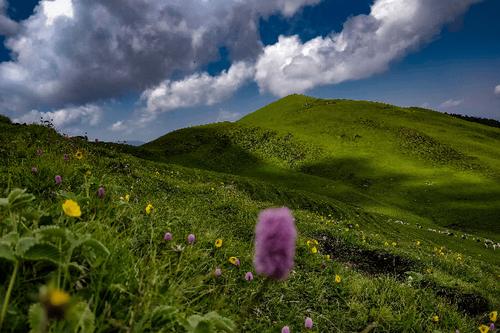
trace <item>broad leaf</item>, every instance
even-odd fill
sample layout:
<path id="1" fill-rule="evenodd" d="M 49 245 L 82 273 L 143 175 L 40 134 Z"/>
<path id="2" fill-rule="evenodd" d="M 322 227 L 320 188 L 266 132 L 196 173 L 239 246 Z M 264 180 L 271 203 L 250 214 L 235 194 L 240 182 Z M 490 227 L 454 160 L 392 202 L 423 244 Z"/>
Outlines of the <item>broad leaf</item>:
<path id="1" fill-rule="evenodd" d="M 37 240 L 33 237 L 23 237 L 18 240 L 18 241 L 16 245 L 16 254 L 20 257 L 22 257 L 26 251 L 37 243 Z"/>
<path id="2" fill-rule="evenodd" d="M 28 318 L 30 326 L 30 333 L 44 333 L 45 331 L 46 325 L 47 323 L 44 311 L 39 303 L 30 306 L 29 311 Z"/>
<path id="3" fill-rule="evenodd" d="M 23 259 L 28 260 L 46 260 L 58 264 L 60 264 L 61 254 L 58 248 L 51 244 L 47 243 L 39 243 L 34 245 L 25 251 L 23 255 Z"/>
<path id="4" fill-rule="evenodd" d="M 68 314 L 67 319 L 72 329 L 71 332 L 89 333 L 93 333 L 95 329 L 95 317 L 93 313 L 88 306 L 87 302 L 79 302 L 72 306 Z"/>
<path id="5" fill-rule="evenodd" d="M 0 258 L 15 262 L 16 260 L 14 253 L 14 252 L 9 245 L 4 243 L 0 243 Z"/>

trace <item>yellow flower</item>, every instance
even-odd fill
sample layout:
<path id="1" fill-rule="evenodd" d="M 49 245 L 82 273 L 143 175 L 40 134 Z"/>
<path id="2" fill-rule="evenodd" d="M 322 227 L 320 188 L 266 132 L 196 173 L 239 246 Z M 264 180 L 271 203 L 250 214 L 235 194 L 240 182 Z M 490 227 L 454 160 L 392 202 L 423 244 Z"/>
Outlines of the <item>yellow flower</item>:
<path id="1" fill-rule="evenodd" d="M 432 269 L 431 268 L 427 268 L 426 271 L 429 275 L 430 274 L 432 273 Z"/>
<path id="2" fill-rule="evenodd" d="M 312 247 L 310 251 L 312 252 L 310 253 L 316 254 L 318 251 L 316 247 L 314 247 L 316 246 Z"/>
<path id="3" fill-rule="evenodd" d="M 341 283 L 341 276 L 337 275 L 335 275 L 335 281 L 337 284 Z"/>
<path id="4" fill-rule="evenodd" d="M 150 203 L 148 203 L 145 209 L 145 211 L 147 215 L 151 214 L 151 213 L 153 209 L 153 205 Z"/>
<path id="5" fill-rule="evenodd" d="M 489 332 L 490 328 L 489 330 L 489 326 L 483 325 L 481 325 L 480 324 L 479 329 L 481 333 L 485 333 Z"/>
<path id="6" fill-rule="evenodd" d="M 240 262 L 238 258 L 233 256 L 229 258 L 229 262 L 234 265 L 237 266 L 239 266 Z"/>
<path id="7" fill-rule="evenodd" d="M 218 248 L 222 247 L 223 241 L 222 239 L 217 239 L 215 242 L 215 247 Z"/>
<path id="8" fill-rule="evenodd" d="M 416 242 L 416 246 L 420 246 L 421 242 L 417 240 Z"/>
<path id="9" fill-rule="evenodd" d="M 432 321 L 435 322 L 439 322 L 439 316 L 435 315 L 432 317 Z"/>
<path id="10" fill-rule="evenodd" d="M 497 311 L 492 311 L 491 313 L 490 311 L 489 317 L 492 322 L 496 322 L 498 313 Z"/>
<path id="11" fill-rule="evenodd" d="M 118 198 L 122 201 L 127 202 L 129 202 L 130 196 L 131 195 L 127 194 L 123 197 Z"/>
<path id="12" fill-rule="evenodd" d="M 84 156 L 82 151 L 78 150 L 75 154 L 75 158 L 78 158 L 76 159 L 81 160 Z"/>
<path id="13" fill-rule="evenodd" d="M 49 300 L 50 304 L 57 307 L 65 305 L 69 302 L 70 298 L 70 295 L 64 291 L 59 289 L 54 289 L 56 290 L 52 290 L 49 294 Z"/>
<path id="14" fill-rule="evenodd" d="M 81 215 L 81 211 L 80 207 L 77 202 L 74 201 L 70 199 L 67 199 L 62 205 L 63 210 L 65 214 L 71 217 L 80 217 Z"/>
<path id="15" fill-rule="evenodd" d="M 393 247 L 397 246 L 397 243 L 396 242 L 392 242 L 391 244 Z"/>
<path id="16" fill-rule="evenodd" d="M 384 246 L 389 246 L 389 244 L 386 240 L 386 242 L 384 242 Z"/>
<path id="17" fill-rule="evenodd" d="M 313 242 L 316 246 L 317 245 L 319 244 L 317 240 L 314 239 Z"/>
<path id="18" fill-rule="evenodd" d="M 309 247 L 312 245 L 312 241 L 311 240 L 307 240 L 306 245 L 307 243 L 308 248 Z"/>

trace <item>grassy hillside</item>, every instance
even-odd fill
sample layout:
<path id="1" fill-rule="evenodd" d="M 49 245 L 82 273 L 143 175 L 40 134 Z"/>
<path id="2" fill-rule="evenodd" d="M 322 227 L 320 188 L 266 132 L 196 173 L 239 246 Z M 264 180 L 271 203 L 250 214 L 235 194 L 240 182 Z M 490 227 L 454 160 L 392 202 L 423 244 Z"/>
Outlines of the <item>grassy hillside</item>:
<path id="1" fill-rule="evenodd" d="M 493 217 L 496 186 L 486 187 L 496 179 L 495 154 L 488 155 L 495 132 L 475 123 L 468 131 L 484 137 L 482 153 L 476 141 L 457 138 L 474 146 L 453 145 L 433 133 L 417 127 L 407 126 L 458 152 L 452 161 L 427 159 L 426 154 L 441 156 L 444 150 L 416 153 L 413 148 L 394 146 L 407 136 L 407 130 L 379 140 L 380 154 L 390 155 L 400 167 L 376 156 L 377 147 L 362 142 L 369 136 L 383 138 L 383 132 L 372 131 L 356 118 L 338 135 L 331 135 L 336 126 L 325 117 L 316 135 L 311 121 L 293 125 L 292 115 L 282 115 L 280 124 L 262 120 L 280 112 L 301 113 L 333 106 L 317 99 L 311 108 L 312 99 L 293 95 L 236 123 L 224 123 L 176 131 L 140 148 L 63 138 L 50 128 L 0 123 L 0 293 L 1 332 L 93 332 L 278 332 L 287 324 L 293 333 L 304 331 L 304 317 L 313 318 L 313 332 L 454 332 L 472 332 L 491 322 L 489 312 L 500 309 L 500 260 L 491 243 L 483 237 L 438 227 L 451 223 L 437 220 L 411 202 L 421 181 L 436 181 L 428 187 L 446 205 L 457 198 L 447 195 L 443 181 L 467 180 L 479 187 L 467 214 L 485 217 L 457 227 L 497 236 Z M 254 281 L 245 281 L 245 272 L 253 272 L 253 241 L 256 218 L 261 209 L 285 205 L 293 210 L 298 231 L 296 265 L 288 281 L 273 282 L 255 274 Z M 81 217 L 70 217 L 61 206 L 70 198 L 81 208 Z M 455 118 L 445 130 L 468 128 L 469 124 Z M 458 195 L 473 194 L 473 190 L 457 186 Z M 387 115 L 385 126 L 397 127 L 397 116 L 392 123 Z M 240 258 L 240 267 L 228 262 L 231 256 Z M 190 246 L 185 239 L 192 233 L 197 241 Z M 165 232 L 171 232 L 174 240 L 164 241 Z M 217 266 L 223 270 L 220 278 L 213 275 Z M 429 121 L 440 116 L 428 111 L 416 111 L 430 114 Z M 415 179 L 396 175 L 415 172 Z M 224 241 L 219 249 L 213 244 L 218 238 Z M 432 214 L 440 213 L 436 206 L 429 205 Z M 60 185 L 55 182 L 56 174 L 62 177 Z M 306 104 L 305 110 L 292 107 Z M 351 152 L 358 144 L 359 154 Z M 382 173 L 384 164 L 391 170 Z"/>
<path id="2" fill-rule="evenodd" d="M 498 240 L 500 233 L 500 129 L 469 122 L 436 112 L 418 108 L 402 108 L 379 103 L 339 100 L 322 100 L 299 95 L 292 95 L 269 105 L 245 117 L 236 123 L 214 124 L 175 131 L 144 146 L 167 161 L 195 167 L 243 175 L 266 180 L 274 183 L 323 195 L 361 207 L 365 211 L 384 214 L 396 219 L 432 224 L 488 236 Z"/>

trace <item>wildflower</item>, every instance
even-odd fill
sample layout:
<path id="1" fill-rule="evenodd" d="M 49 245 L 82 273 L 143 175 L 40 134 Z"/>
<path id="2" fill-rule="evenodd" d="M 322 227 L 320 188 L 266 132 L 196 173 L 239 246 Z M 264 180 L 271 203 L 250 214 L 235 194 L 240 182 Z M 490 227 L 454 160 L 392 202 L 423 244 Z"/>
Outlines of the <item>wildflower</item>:
<path id="1" fill-rule="evenodd" d="M 337 284 L 341 283 L 341 276 L 337 275 L 335 275 L 335 281 Z"/>
<path id="2" fill-rule="evenodd" d="M 313 322 L 311 318 L 310 317 L 306 317 L 305 320 L 305 328 L 308 329 L 312 329 L 313 325 Z"/>
<path id="3" fill-rule="evenodd" d="M 282 280 L 287 278 L 294 264 L 296 238 L 297 234 L 293 216 L 288 208 L 284 207 L 282 208 L 266 209 L 260 213 L 258 222 L 256 226 L 254 265 L 257 272 L 277 280 Z"/>
<path id="4" fill-rule="evenodd" d="M 56 175 L 55 178 L 55 182 L 57 185 L 61 184 L 62 180 L 62 177 L 60 175 Z"/>
<path id="5" fill-rule="evenodd" d="M 310 249 L 311 253 L 316 254 L 318 251 L 316 246 L 315 246 Z"/>
<path id="6" fill-rule="evenodd" d="M 498 313 L 497 311 L 492 311 L 491 313 L 490 311 L 489 318 L 492 322 L 496 322 Z"/>
<path id="7" fill-rule="evenodd" d="M 397 244 L 396 242 L 392 242 L 391 244 L 394 248 L 395 246 L 396 248 Z"/>
<path id="8" fill-rule="evenodd" d="M 166 232 L 164 236 L 164 240 L 167 241 L 171 241 L 173 238 L 172 234 L 170 232 Z"/>
<path id="9" fill-rule="evenodd" d="M 189 244 L 193 244 L 195 241 L 195 235 L 193 234 L 189 234 L 187 238 L 187 240 Z"/>
<path id="10" fill-rule="evenodd" d="M 439 316 L 438 315 L 434 315 L 432 318 L 432 321 L 435 322 L 439 322 Z"/>
<path id="11" fill-rule="evenodd" d="M 43 150 L 41 149 L 37 149 L 36 154 L 38 156 L 42 156 L 43 154 Z"/>
<path id="12" fill-rule="evenodd" d="M 63 210 L 65 214 L 71 217 L 80 217 L 81 215 L 81 211 L 80 207 L 77 202 L 74 201 L 70 199 L 67 199 L 62 205 Z"/>
<path id="13" fill-rule="evenodd" d="M 495 325 L 496 324 L 492 323 L 490 325 L 490 331 L 494 331 L 495 329 Z"/>
<path id="14" fill-rule="evenodd" d="M 59 319 L 64 317 L 65 312 L 70 302 L 71 297 L 68 293 L 62 290 L 44 287 L 40 291 L 41 301 L 45 308 L 48 318 L 54 318 Z"/>
<path id="15" fill-rule="evenodd" d="M 487 326 L 483 324 L 484 325 L 480 325 L 479 327 L 479 331 L 482 333 L 486 333 L 490 330 L 489 326 Z"/>
<path id="16" fill-rule="evenodd" d="M 418 239 L 416 242 L 416 246 L 420 246 L 421 244 L 421 243 Z"/>
<path id="17" fill-rule="evenodd" d="M 234 265 L 236 266 L 240 266 L 240 260 L 236 257 L 233 256 L 229 258 L 229 262 Z"/>
<path id="18" fill-rule="evenodd" d="M 148 203 L 145 209 L 145 211 L 147 215 L 151 214 L 151 213 L 153 210 L 153 205 L 150 203 Z M 127 201 L 128 203 L 128 200 Z"/>
<path id="19" fill-rule="evenodd" d="M 218 248 L 222 247 L 223 241 L 222 239 L 217 239 L 215 242 L 215 247 Z"/>
<path id="20" fill-rule="evenodd" d="M 288 326 L 284 326 L 281 330 L 281 333 L 290 333 L 290 328 Z"/>
<path id="21" fill-rule="evenodd" d="M 386 242 L 384 242 L 384 246 L 389 246 L 389 244 L 386 240 Z"/>
<path id="22" fill-rule="evenodd" d="M 431 268 L 427 268 L 426 271 L 426 273 L 431 274 L 433 272 Z"/>
<path id="23" fill-rule="evenodd" d="M 247 281 L 251 281 L 253 280 L 253 276 L 252 272 L 247 272 L 245 275 L 245 280 Z"/>
<path id="24" fill-rule="evenodd" d="M 332 259 L 331 258 L 331 257 L 328 253 L 326 256 L 325 254 L 325 259 L 328 260 Z"/>
<path id="25" fill-rule="evenodd" d="M 217 277 L 221 276 L 222 272 L 221 268 L 217 267 L 214 272 L 214 276 Z"/>
<path id="26" fill-rule="evenodd" d="M 38 172 L 38 171 L 37 167 L 33 166 L 31 169 L 32 174 L 37 174 Z"/>
<path id="27" fill-rule="evenodd" d="M 75 154 L 75 158 L 78 158 L 76 159 L 81 160 L 84 156 L 82 151 L 78 150 Z"/>
<path id="28" fill-rule="evenodd" d="M 119 201 L 128 202 L 129 202 L 130 196 L 131 195 L 127 194 L 123 197 L 118 198 L 121 200 Z"/>
<path id="29" fill-rule="evenodd" d="M 64 154 L 63 157 L 64 161 L 69 161 L 69 155 L 68 154 Z"/>
<path id="30" fill-rule="evenodd" d="M 97 192 L 97 196 L 101 199 L 103 199 L 105 195 L 105 191 L 104 187 L 101 186 L 101 188 L 100 186 Z"/>

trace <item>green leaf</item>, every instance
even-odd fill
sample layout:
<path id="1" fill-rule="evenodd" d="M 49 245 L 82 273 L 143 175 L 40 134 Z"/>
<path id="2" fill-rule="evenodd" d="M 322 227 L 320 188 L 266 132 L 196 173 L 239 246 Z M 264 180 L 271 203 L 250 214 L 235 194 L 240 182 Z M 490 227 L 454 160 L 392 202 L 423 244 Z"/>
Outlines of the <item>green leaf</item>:
<path id="1" fill-rule="evenodd" d="M 110 254 L 109 250 L 100 242 L 92 238 L 88 238 L 82 241 L 81 241 L 79 245 L 77 246 L 87 247 L 91 249 L 96 257 L 99 258 L 107 258 Z M 89 259 L 91 259 L 87 252 L 83 254 Z M 95 259 L 94 262 L 95 264 Z"/>
<path id="2" fill-rule="evenodd" d="M 64 241 L 67 239 L 68 233 L 67 229 L 56 226 L 49 225 L 47 226 L 42 226 L 35 230 L 35 234 L 40 235 L 41 239 L 52 238 L 56 238 L 60 239 Z"/>
<path id="3" fill-rule="evenodd" d="M 19 239 L 16 245 L 16 254 L 21 258 L 26 251 L 37 243 L 37 240 L 33 237 L 23 237 Z"/>
<path id="4" fill-rule="evenodd" d="M 31 330 L 30 329 L 30 333 L 44 333 L 47 321 L 46 320 L 45 313 L 40 304 L 38 303 L 37 303 L 30 306 L 29 311 L 28 318 Z"/>
<path id="5" fill-rule="evenodd" d="M 72 306 L 67 315 L 67 320 L 71 327 L 71 332 L 89 333 L 93 333 L 95 329 L 95 317 L 89 307 L 87 303 L 82 301 L 83 302 L 79 302 Z"/>
<path id="6" fill-rule="evenodd" d="M 34 245 L 25 251 L 23 255 L 23 259 L 28 260 L 46 260 L 58 264 L 60 263 L 61 254 L 58 248 L 53 245 L 49 243 L 39 243 Z"/>
<path id="7" fill-rule="evenodd" d="M 213 323 L 215 327 L 219 330 L 226 332 L 233 332 L 235 329 L 235 325 L 233 321 L 228 318 L 223 317 L 221 316 L 216 312 L 211 312 L 207 314 L 206 313 L 205 318 L 208 320 Z"/>
<path id="8" fill-rule="evenodd" d="M 35 196 L 31 194 L 25 193 L 26 192 L 25 188 L 24 190 L 18 189 L 13 189 L 9 195 L 8 194 L 8 199 L 10 207 L 13 208 L 18 209 L 23 208 L 29 204 L 31 202 L 35 200 Z"/>
<path id="9" fill-rule="evenodd" d="M 9 245 L 4 243 L 0 243 L 0 258 L 15 262 L 16 260 L 14 253 L 14 252 Z"/>

